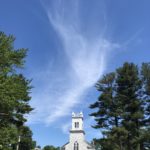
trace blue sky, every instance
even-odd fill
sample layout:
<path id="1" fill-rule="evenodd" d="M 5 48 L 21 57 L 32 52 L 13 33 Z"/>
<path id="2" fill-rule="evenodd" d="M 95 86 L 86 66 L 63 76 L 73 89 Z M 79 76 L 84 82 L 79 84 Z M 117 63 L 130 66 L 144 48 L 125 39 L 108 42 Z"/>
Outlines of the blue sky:
<path id="1" fill-rule="evenodd" d="M 93 0 L 35 0 L 0 0 L 0 30 L 5 32 L 7 34 L 12 34 L 16 37 L 15 46 L 17 48 L 27 48 L 29 49 L 25 67 L 22 72 L 30 79 L 33 79 L 32 85 L 33 85 L 31 105 L 36 109 L 28 116 L 28 124 L 32 129 L 34 136 L 33 136 L 39 145 L 43 146 L 48 144 L 58 146 L 62 145 L 68 141 L 68 132 L 70 125 L 72 111 L 78 112 L 83 110 L 85 125 L 86 137 L 89 142 L 92 138 L 101 136 L 100 131 L 96 131 L 90 127 L 94 124 L 93 119 L 88 116 L 91 111 L 87 106 L 97 100 L 98 93 L 94 87 L 95 82 L 104 74 L 111 71 L 120 66 L 126 61 L 133 62 L 140 65 L 143 62 L 150 62 L 150 16 L 150 0 Z"/>

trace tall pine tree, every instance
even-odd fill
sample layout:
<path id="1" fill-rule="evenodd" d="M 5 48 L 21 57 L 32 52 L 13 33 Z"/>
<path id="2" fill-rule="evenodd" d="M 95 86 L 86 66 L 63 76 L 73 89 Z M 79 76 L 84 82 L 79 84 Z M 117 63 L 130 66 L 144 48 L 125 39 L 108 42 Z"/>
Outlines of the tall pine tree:
<path id="1" fill-rule="evenodd" d="M 95 116 L 96 124 L 94 127 L 103 129 L 103 133 L 104 137 L 96 141 L 101 144 L 103 150 L 109 150 L 111 146 L 111 150 L 142 150 L 146 149 L 146 145 L 150 144 L 148 138 L 145 138 L 150 134 L 145 131 L 148 130 L 148 119 L 149 105 L 148 94 L 149 84 L 147 84 L 150 78 L 149 74 L 147 72 L 147 78 L 143 71 L 148 72 L 148 68 L 141 71 L 135 64 L 131 63 L 123 63 L 125 64 L 114 72 L 106 75 L 95 85 L 100 93 L 98 100 L 89 107 L 93 109 L 97 109 L 98 110 L 90 115 Z"/>
<path id="2" fill-rule="evenodd" d="M 2 32 L 0 32 L 0 134 L 3 138 L 0 137 L 0 146 L 1 148 L 6 150 L 8 149 L 12 149 L 10 145 L 16 145 L 18 141 L 18 138 L 20 134 L 21 130 L 20 130 L 26 121 L 26 119 L 23 115 L 27 114 L 33 110 L 29 104 L 30 99 L 31 99 L 30 95 L 31 89 L 30 80 L 26 79 L 23 75 L 23 74 L 19 73 L 19 69 L 21 69 L 24 65 L 27 50 L 22 48 L 23 49 L 16 49 L 14 48 L 14 44 L 15 38 L 11 35 L 8 36 Z"/>
<path id="3" fill-rule="evenodd" d="M 143 102 L 140 96 L 139 97 L 139 93 L 141 89 L 141 81 L 139 78 L 139 74 L 137 66 L 132 63 L 125 63 L 123 66 L 118 69 L 117 70 L 117 77 L 116 81 L 117 85 L 117 99 L 122 102 L 121 103 L 123 107 L 122 108 L 122 126 L 125 127 L 126 131 L 128 131 L 127 137 L 125 141 L 128 150 L 134 150 L 138 149 L 139 143 L 138 145 L 138 141 L 140 138 L 140 129 L 142 126 L 141 121 L 143 120 L 144 114 L 142 103 Z"/>

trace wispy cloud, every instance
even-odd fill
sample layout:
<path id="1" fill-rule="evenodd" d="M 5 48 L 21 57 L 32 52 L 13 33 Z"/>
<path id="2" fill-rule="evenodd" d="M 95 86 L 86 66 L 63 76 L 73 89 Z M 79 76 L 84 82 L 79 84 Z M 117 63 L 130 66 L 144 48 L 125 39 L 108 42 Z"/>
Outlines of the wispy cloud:
<path id="1" fill-rule="evenodd" d="M 93 28 L 92 24 L 87 28 L 89 29 L 85 31 L 81 28 L 81 24 L 84 24 L 84 21 L 80 17 L 79 1 L 70 1 L 68 5 L 64 5 L 63 1 L 56 0 L 51 7 L 47 2 L 42 3 L 47 14 L 49 20 L 50 26 L 52 26 L 60 40 L 61 44 L 63 45 L 62 50 L 64 54 L 64 59 L 68 62 L 64 68 L 59 70 L 56 66 L 51 65 L 47 67 L 47 69 L 40 73 L 37 77 L 43 78 L 43 88 L 41 85 L 33 95 L 33 100 L 32 104 L 36 109 L 34 114 L 30 116 L 29 121 L 31 122 L 36 121 L 45 122 L 46 124 L 50 124 L 58 119 L 71 113 L 75 106 L 83 102 L 82 95 L 86 92 L 88 88 L 92 87 L 95 83 L 102 75 L 105 69 L 107 62 L 108 57 L 112 50 L 118 46 L 117 44 L 111 42 L 105 38 L 104 33 L 101 34 L 97 28 L 97 33 L 92 33 Z M 106 24 L 104 28 L 106 31 Z M 104 16 L 104 17 L 106 21 L 106 16 Z"/>
<path id="2" fill-rule="evenodd" d="M 122 47 L 126 47 L 130 44 L 136 40 L 136 42 L 138 38 L 139 39 L 140 34 L 143 32 L 144 28 L 140 28 L 142 29 L 137 30 L 133 35 L 129 37 L 127 41 L 125 41 L 122 45 Z M 138 41 L 139 43 L 139 40 Z"/>

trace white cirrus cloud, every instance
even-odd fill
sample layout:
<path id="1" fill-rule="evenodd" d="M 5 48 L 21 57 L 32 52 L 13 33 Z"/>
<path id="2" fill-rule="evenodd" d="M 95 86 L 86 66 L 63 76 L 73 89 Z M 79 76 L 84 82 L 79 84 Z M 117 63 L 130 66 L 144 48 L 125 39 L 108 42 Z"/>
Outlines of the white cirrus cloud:
<path id="1" fill-rule="evenodd" d="M 118 47 L 118 44 L 111 42 L 104 37 L 104 35 L 99 34 L 92 34 L 92 36 L 86 32 L 82 31 L 81 27 L 81 23 L 84 24 L 80 16 L 79 4 L 77 2 L 71 1 L 69 5 L 65 6 L 62 1 L 55 0 L 53 7 L 50 7 L 48 3 L 42 3 L 48 17 L 50 25 L 55 30 L 56 34 L 59 38 L 62 45 L 63 45 L 62 50 L 65 55 L 64 59 L 68 60 L 68 65 L 65 66 L 65 71 L 57 69 L 57 67 L 52 65 L 42 72 L 37 78 L 43 78 L 43 87 L 37 88 L 36 92 L 33 92 L 33 100 L 32 105 L 36 108 L 34 113 L 29 118 L 29 122 L 44 122 L 49 125 L 60 118 L 67 115 L 71 113 L 74 107 L 82 103 L 83 101 L 81 97 L 86 92 L 88 88 L 92 87 L 95 83 L 103 74 L 106 66 L 108 57 L 114 48 Z M 92 26 L 89 27 L 89 32 L 92 32 Z"/>

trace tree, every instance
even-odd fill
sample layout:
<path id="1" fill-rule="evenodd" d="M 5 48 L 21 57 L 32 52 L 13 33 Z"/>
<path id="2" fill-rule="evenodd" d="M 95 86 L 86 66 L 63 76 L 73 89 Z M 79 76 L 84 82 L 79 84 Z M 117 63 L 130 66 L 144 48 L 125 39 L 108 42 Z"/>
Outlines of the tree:
<path id="1" fill-rule="evenodd" d="M 21 133 L 21 129 L 26 121 L 26 119 L 24 115 L 29 113 L 33 110 L 29 104 L 30 99 L 31 99 L 30 95 L 31 89 L 31 80 L 26 79 L 23 75 L 23 74 L 19 73 L 19 69 L 23 68 L 25 60 L 27 49 L 16 49 L 14 48 L 14 44 L 15 38 L 11 35 L 8 36 L 2 32 L 0 32 L 0 135 L 4 135 L 3 138 L 0 138 L 0 145 L 2 145 L 3 149 L 8 150 L 6 149 L 11 149 L 11 145 L 12 145 L 18 141 L 18 137 Z"/>
<path id="2" fill-rule="evenodd" d="M 142 121 L 144 117 L 144 111 L 142 105 L 143 105 L 143 101 L 142 98 L 139 93 L 141 90 L 142 84 L 139 74 L 137 66 L 132 63 L 125 63 L 123 66 L 118 69 L 117 70 L 117 77 L 116 82 L 118 87 L 117 88 L 117 97 L 119 101 L 121 101 L 123 107 L 122 120 L 122 126 L 126 129 L 127 133 L 127 135 L 125 143 L 127 145 L 127 149 L 130 150 L 135 149 L 133 150 L 138 149 L 138 141 L 140 138 L 140 129 L 142 126 Z"/>
<path id="3" fill-rule="evenodd" d="M 150 75 L 148 72 L 148 70 L 150 74 L 150 66 L 148 69 L 148 64 L 143 64 L 140 70 L 135 64 L 131 63 L 124 63 L 124 65 L 116 70 L 114 73 L 110 73 L 104 76 L 96 85 L 97 88 L 100 93 L 98 100 L 94 104 L 90 105 L 90 109 L 96 109 L 98 110 L 90 115 L 94 116 L 97 124 L 93 127 L 103 129 L 103 133 L 104 137 L 98 140 L 102 147 L 102 150 L 109 150 L 111 145 L 112 150 L 135 150 L 144 149 L 144 142 L 146 138 L 149 134 L 145 136 L 147 132 L 146 132 L 148 124 L 149 100 L 148 90 L 149 88 Z M 150 144 L 148 138 L 145 142 Z M 146 66 L 145 68 L 144 70 L 144 66 Z"/>
<path id="4" fill-rule="evenodd" d="M 142 133 L 141 133 L 143 136 L 143 138 L 141 138 L 142 143 L 144 143 L 143 146 L 146 149 L 150 149 L 150 133 L 149 135 L 150 131 L 150 63 L 143 63 L 142 66 L 141 73 L 143 84 L 144 90 L 142 94 L 144 95 L 144 101 L 145 99 L 144 104 L 145 102 L 144 108 L 146 119 L 144 121 L 145 125 L 146 124 L 144 129 Z"/>
<path id="5" fill-rule="evenodd" d="M 6 149 L 4 150 L 10 150 L 12 145 L 15 145 L 17 140 L 18 135 L 18 131 L 16 127 L 17 126 L 11 125 L 7 125 L 4 127 L 5 126 L 1 127 L 0 128 L 0 150 Z"/>
<path id="6" fill-rule="evenodd" d="M 104 139 L 99 140 L 95 143 L 99 143 L 104 146 L 103 147 L 104 150 L 110 149 L 111 142 L 113 145 L 113 147 L 118 147 L 119 144 L 120 149 L 123 145 L 124 138 L 126 135 L 126 131 L 122 126 L 121 128 L 121 123 L 122 105 L 116 96 L 116 89 L 117 91 L 116 84 L 116 73 L 112 72 L 103 76 L 103 78 L 97 82 L 96 86 L 97 90 L 101 93 L 98 99 L 95 103 L 90 105 L 90 108 L 93 109 L 98 108 L 96 112 L 95 112 L 90 115 L 95 117 L 95 121 L 97 122 L 95 126 L 92 126 L 97 129 L 100 128 L 103 130 Z M 115 146 L 114 140 L 117 140 L 116 144 Z M 107 139 L 105 138 L 106 136 L 107 138 Z"/>
<path id="7" fill-rule="evenodd" d="M 32 131 L 28 128 L 30 127 L 24 126 L 22 126 L 20 130 L 21 131 L 20 138 L 19 149 L 22 150 L 28 150 L 33 149 L 37 146 L 36 145 L 35 141 L 32 140 Z"/>
<path id="8" fill-rule="evenodd" d="M 59 147 L 57 147 L 57 148 L 51 145 L 48 145 L 44 147 L 43 150 L 59 150 Z"/>
<path id="9" fill-rule="evenodd" d="M 96 85 L 97 90 L 103 93 L 101 94 L 96 102 L 89 107 L 92 108 L 97 108 L 98 106 L 99 110 L 98 111 L 91 114 L 91 116 L 95 116 L 96 117 L 100 116 L 100 118 L 98 119 L 96 119 L 97 125 L 93 127 L 96 128 L 110 128 L 110 125 L 114 125 L 118 126 L 118 118 L 116 116 L 115 112 L 117 113 L 117 110 L 115 108 L 117 104 L 118 103 L 115 103 L 116 100 L 114 96 L 114 85 L 115 75 L 114 73 L 110 73 L 110 74 L 105 75 Z M 116 112 L 112 111 L 112 110 L 116 110 L 114 111 Z"/>

